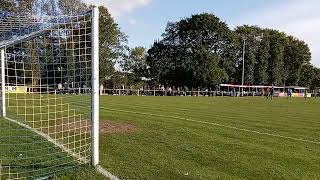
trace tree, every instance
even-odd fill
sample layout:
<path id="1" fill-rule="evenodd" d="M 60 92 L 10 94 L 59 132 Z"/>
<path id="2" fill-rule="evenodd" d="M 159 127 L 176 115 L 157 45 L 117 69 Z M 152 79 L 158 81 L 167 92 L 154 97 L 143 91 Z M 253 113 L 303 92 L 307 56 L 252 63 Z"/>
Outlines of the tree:
<path id="1" fill-rule="evenodd" d="M 261 41 L 260 45 L 258 49 L 257 56 L 257 63 L 255 71 L 255 83 L 258 84 L 263 85 L 267 85 L 268 83 L 269 78 L 268 73 L 268 69 L 269 63 L 268 63 L 270 56 L 269 52 L 270 48 L 270 40 L 268 36 L 269 35 L 264 34 L 264 36 Z"/>
<path id="2" fill-rule="evenodd" d="M 71 14 L 82 13 L 88 10 L 88 5 L 87 5 L 81 0 L 59 0 L 58 5 L 59 5 L 59 9 L 61 10 L 63 14 Z"/>
<path id="3" fill-rule="evenodd" d="M 257 52 L 259 48 L 260 41 L 260 37 L 263 33 L 262 29 L 256 26 L 252 26 L 244 25 L 245 26 L 240 26 L 236 28 L 235 32 L 237 33 L 239 40 L 246 40 L 245 55 L 245 84 L 254 84 L 255 82 L 255 71 L 257 63 Z M 238 70 L 238 72 L 242 72 L 242 63 L 243 63 L 242 59 L 239 67 L 241 70 Z"/>
<path id="4" fill-rule="evenodd" d="M 2 0 L 1 2 L 0 11 L 2 11 L 15 12 L 16 10 L 16 8 L 14 0 Z"/>
<path id="5" fill-rule="evenodd" d="M 0 11 L 17 12 L 31 12 L 33 4 L 35 0 L 18 0 L 20 1 L 14 0 L 2 0 L 1 2 Z"/>
<path id="6" fill-rule="evenodd" d="M 135 47 L 130 50 L 128 57 L 124 58 L 124 62 L 123 60 L 121 65 L 124 71 L 132 73 L 137 75 L 138 76 L 144 76 L 148 73 L 146 73 L 147 69 L 146 59 L 147 55 L 146 49 L 143 47 Z"/>
<path id="7" fill-rule="evenodd" d="M 284 58 L 285 66 L 285 70 L 287 73 L 286 85 L 300 85 L 297 83 L 299 83 L 301 76 L 301 70 L 303 65 L 310 62 L 311 60 L 311 55 L 310 50 L 307 44 L 304 42 L 294 37 L 288 35 L 287 40 L 287 44 L 285 48 Z"/>
<path id="8" fill-rule="evenodd" d="M 320 88 L 320 69 L 315 67 L 314 66 L 313 72 L 314 70 L 314 75 L 312 79 L 312 81 L 311 88 L 315 90 L 316 88 Z"/>
<path id="9" fill-rule="evenodd" d="M 301 86 L 307 87 L 311 87 L 312 83 L 312 82 L 314 79 L 316 74 L 314 66 L 309 63 L 305 63 L 307 64 L 302 65 L 301 74 L 301 76 L 299 84 Z"/>
<path id="10" fill-rule="evenodd" d="M 286 38 L 285 34 L 279 32 L 275 30 L 266 30 L 269 32 L 270 38 L 270 49 L 269 54 L 270 52 L 269 67 L 268 66 L 269 74 L 269 83 L 273 85 L 284 85 L 285 77 L 286 75 L 284 71 L 284 52 L 285 48 Z"/>
<path id="11" fill-rule="evenodd" d="M 175 23 L 168 23 L 166 30 L 161 41 L 155 42 L 151 49 L 148 52 L 147 62 L 150 67 L 151 73 L 162 83 L 174 86 L 205 87 L 211 87 L 217 84 L 231 80 L 235 71 L 235 65 L 237 62 L 238 44 L 236 36 L 227 26 L 227 25 L 218 18 L 212 14 L 205 13 L 192 16 Z"/>
<path id="12" fill-rule="evenodd" d="M 100 33 L 99 39 L 100 43 L 100 80 L 103 81 L 109 77 L 115 72 L 115 68 L 114 67 L 117 60 L 125 55 L 125 51 L 129 48 L 126 46 L 127 40 L 127 38 L 125 34 L 121 32 L 120 28 L 119 28 L 118 24 L 116 24 L 114 20 L 108 11 L 108 9 L 102 6 L 99 7 L 100 13 L 99 23 Z"/>

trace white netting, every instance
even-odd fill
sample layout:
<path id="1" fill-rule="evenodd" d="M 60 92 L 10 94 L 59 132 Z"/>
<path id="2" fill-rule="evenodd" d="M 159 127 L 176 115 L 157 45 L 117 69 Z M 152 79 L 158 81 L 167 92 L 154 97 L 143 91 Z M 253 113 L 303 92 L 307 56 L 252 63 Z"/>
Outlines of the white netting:
<path id="1" fill-rule="evenodd" d="M 1 85 L 5 90 L 5 104 L 6 116 L 0 119 L 0 179 L 22 179 L 29 178 L 33 179 L 47 177 L 76 167 L 80 164 L 89 163 L 91 158 L 91 75 L 91 51 L 92 11 L 81 15 L 52 17 L 17 16 L 6 13 L 0 13 L 0 48 L 4 52 L 5 85 Z"/>

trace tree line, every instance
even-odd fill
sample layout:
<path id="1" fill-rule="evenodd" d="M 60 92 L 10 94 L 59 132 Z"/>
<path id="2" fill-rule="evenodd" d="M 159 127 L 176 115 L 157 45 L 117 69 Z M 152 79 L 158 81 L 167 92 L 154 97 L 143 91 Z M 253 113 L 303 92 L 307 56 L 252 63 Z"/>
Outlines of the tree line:
<path id="1" fill-rule="evenodd" d="M 126 36 L 110 14 L 106 7 L 100 6 L 100 77 L 101 83 L 105 83 L 115 88 L 119 88 L 123 85 L 137 87 L 147 84 L 154 86 L 160 85 L 193 88 L 212 88 L 221 83 L 241 84 L 243 61 L 245 69 L 244 84 L 249 85 L 268 85 L 305 86 L 313 88 L 320 87 L 320 70 L 311 64 L 311 53 L 309 47 L 304 41 L 280 31 L 268 28 L 262 28 L 257 26 L 245 25 L 230 29 L 228 25 L 213 14 L 206 13 L 196 14 L 176 22 L 169 22 L 160 40 L 155 41 L 149 49 L 142 47 L 129 48 Z M 80 0 L 47 0 L 42 2 L 41 11 L 50 14 L 55 14 L 54 3 L 58 2 L 58 9 L 65 14 L 79 13 L 91 7 Z M 35 0 L 2 0 L 1 5 L 1 10 L 16 12 L 33 12 Z M 144 82 L 142 77 L 148 80 Z"/>
<path id="2" fill-rule="evenodd" d="M 311 53 L 307 44 L 303 41 L 291 36 L 277 30 L 246 25 L 240 26 L 232 30 L 226 24 L 213 14 L 204 13 L 202 14 L 197 14 L 173 23 L 168 23 L 167 27 L 160 40 L 155 42 L 152 47 L 148 50 L 146 63 L 148 64 L 151 77 L 155 78 L 160 83 L 178 86 L 199 87 L 213 87 L 218 84 L 225 83 L 242 84 L 242 77 L 243 61 L 245 69 L 244 85 L 275 85 L 319 87 L 319 70 L 311 64 Z"/>

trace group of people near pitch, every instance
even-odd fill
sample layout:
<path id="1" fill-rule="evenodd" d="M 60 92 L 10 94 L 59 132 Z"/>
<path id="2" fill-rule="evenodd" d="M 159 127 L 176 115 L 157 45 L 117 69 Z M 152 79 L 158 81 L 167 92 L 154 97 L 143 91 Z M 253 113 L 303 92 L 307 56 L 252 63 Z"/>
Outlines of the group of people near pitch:
<path id="1" fill-rule="evenodd" d="M 272 88 L 268 88 L 267 91 L 266 95 L 263 96 L 266 96 L 267 99 L 273 99 L 273 98 L 275 95 L 275 90 L 273 86 Z M 290 99 L 292 98 L 293 92 L 291 88 L 290 88 L 288 89 L 287 90 L 287 98 Z M 308 92 L 306 89 L 304 92 L 304 98 L 306 99 L 308 96 Z"/>

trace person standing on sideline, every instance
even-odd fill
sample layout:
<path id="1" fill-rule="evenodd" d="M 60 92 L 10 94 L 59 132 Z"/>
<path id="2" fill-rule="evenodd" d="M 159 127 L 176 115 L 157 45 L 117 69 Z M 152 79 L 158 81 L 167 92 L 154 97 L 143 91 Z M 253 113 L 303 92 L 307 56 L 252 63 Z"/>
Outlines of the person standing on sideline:
<path id="1" fill-rule="evenodd" d="M 306 88 L 305 90 L 304 93 L 304 97 L 306 101 L 308 97 L 308 92 Z"/>
<path id="2" fill-rule="evenodd" d="M 100 86 L 100 95 L 104 94 L 103 93 L 104 87 L 102 83 Z"/>
<path id="3" fill-rule="evenodd" d="M 58 94 L 62 94 L 63 88 L 62 84 L 60 82 L 58 85 Z"/>
<path id="4" fill-rule="evenodd" d="M 287 98 L 290 99 L 292 98 L 292 90 L 289 88 L 287 92 Z"/>
<path id="5" fill-rule="evenodd" d="M 271 91 L 271 101 L 273 99 L 274 95 L 274 86 L 272 86 Z"/>

